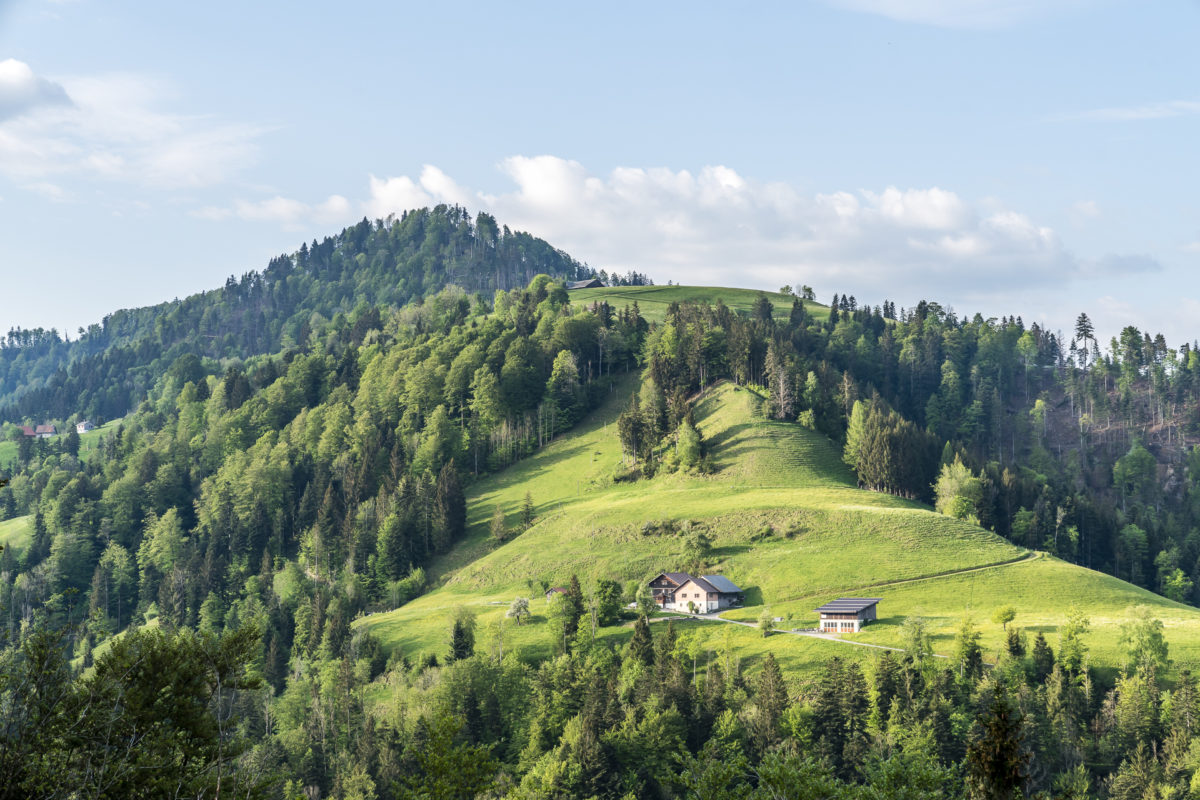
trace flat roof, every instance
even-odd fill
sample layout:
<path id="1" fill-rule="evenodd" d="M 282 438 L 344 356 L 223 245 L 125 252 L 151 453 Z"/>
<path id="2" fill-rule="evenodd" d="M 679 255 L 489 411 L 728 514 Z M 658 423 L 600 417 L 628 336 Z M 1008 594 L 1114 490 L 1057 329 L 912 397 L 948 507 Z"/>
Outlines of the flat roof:
<path id="1" fill-rule="evenodd" d="M 858 613 L 880 602 L 882 598 L 841 598 L 830 602 L 815 610 L 820 613 L 830 613 L 841 614 Z"/>

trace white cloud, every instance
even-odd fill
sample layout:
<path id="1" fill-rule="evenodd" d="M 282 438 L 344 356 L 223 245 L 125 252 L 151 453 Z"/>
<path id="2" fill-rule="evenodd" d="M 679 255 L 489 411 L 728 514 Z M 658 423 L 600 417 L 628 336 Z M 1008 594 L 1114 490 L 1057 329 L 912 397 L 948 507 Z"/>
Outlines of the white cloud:
<path id="1" fill-rule="evenodd" d="M 1032 290 L 1064 287 L 1075 281 L 1143 275 L 1163 268 L 1148 255 L 1113 255 L 1089 261 L 1078 259 L 1064 247 L 1055 231 L 989 197 L 973 203 L 944 187 L 894 187 L 808 194 L 786 183 L 754 181 L 725 166 L 705 166 L 696 171 L 621 166 L 604 175 L 594 174 L 578 162 L 546 155 L 508 157 L 498 167 L 511 182 L 509 190 L 491 193 L 466 187 L 435 166 L 426 165 L 418 176 L 369 176 L 368 197 L 357 203 L 337 195 L 315 205 L 278 196 L 253 202 L 240 201 L 227 208 L 205 207 L 193 214 L 211 220 L 239 219 L 275 223 L 290 229 L 350 222 L 357 217 L 385 218 L 411 209 L 443 203 L 488 211 L 513 230 L 526 230 L 598 268 L 621 273 L 637 269 L 660 282 L 773 288 L 784 284 L 816 286 L 823 293 L 847 291 L 876 304 L 887 297 L 906 305 L 930 297 L 961 307 L 1003 313 L 1028 306 Z"/>
<path id="2" fill-rule="evenodd" d="M 1088 4 L 1088 0 L 825 0 L 831 5 L 855 11 L 879 15 L 899 21 L 926 24 L 944 27 L 983 29 L 1009 26 L 1036 17 L 1059 11 L 1071 10 Z"/>
<path id="3" fill-rule="evenodd" d="M 35 75 L 32 69 L 23 62 L 10 58 L 0 62 L 0 120 L 16 117 L 39 107 L 61 105 L 69 105 L 70 101 L 65 90 L 61 85 Z"/>
<path id="4" fill-rule="evenodd" d="M 207 206 L 192 212 L 192 216 L 213 221 L 221 221 L 236 217 L 245 221 L 277 223 L 286 230 L 301 230 L 311 226 L 326 226 L 347 222 L 352 215 L 352 206 L 344 196 L 332 195 L 321 203 L 309 204 L 278 196 L 258 201 L 236 200 L 231 208 Z"/>
<path id="5" fill-rule="evenodd" d="M 255 139 L 264 131 L 258 127 L 169 112 L 162 108 L 170 93 L 164 84 L 141 76 L 117 74 L 62 79 L 58 83 L 36 76 L 29 66 L 11 59 L 0 63 L 0 173 L 31 184 L 55 176 L 75 179 L 128 182 L 162 188 L 190 188 L 223 183 L 253 161 L 256 153 Z"/>

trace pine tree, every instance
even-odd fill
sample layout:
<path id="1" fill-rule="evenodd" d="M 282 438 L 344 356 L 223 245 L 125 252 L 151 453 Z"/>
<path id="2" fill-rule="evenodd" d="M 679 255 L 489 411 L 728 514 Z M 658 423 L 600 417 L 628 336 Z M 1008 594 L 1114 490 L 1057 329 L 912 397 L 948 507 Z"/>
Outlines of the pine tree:
<path id="1" fill-rule="evenodd" d="M 654 645 L 647 618 L 639 615 L 634 626 L 634 631 L 629 643 L 629 656 L 647 666 L 654 666 Z"/>
<path id="2" fill-rule="evenodd" d="M 768 652 L 763 662 L 763 666 L 758 678 L 755 694 L 755 704 L 759 712 L 760 732 L 765 747 L 777 740 L 779 735 L 779 721 L 788 704 L 788 692 L 780 668 L 772 653 Z"/>
<path id="3" fill-rule="evenodd" d="M 1036 637 L 1032 651 L 1032 658 L 1034 670 L 1034 678 L 1037 683 L 1043 683 L 1053 669 L 1055 662 L 1055 657 L 1043 634 L 1039 632 Z"/>
<path id="4" fill-rule="evenodd" d="M 560 600 L 563 604 L 565 638 L 569 641 L 573 639 L 578 631 L 579 621 L 585 610 L 583 594 L 577 575 L 573 573 L 567 589 Z"/>
<path id="5" fill-rule="evenodd" d="M 523 531 L 527 531 L 533 524 L 534 518 L 534 505 L 530 490 L 526 491 L 523 502 L 521 512 L 521 522 Z"/>
<path id="6" fill-rule="evenodd" d="M 465 499 L 457 471 L 451 458 L 442 467 L 437 478 L 434 501 L 434 522 L 437 533 L 437 552 L 443 552 L 463 536 L 466 526 L 466 506 Z"/>
<path id="7" fill-rule="evenodd" d="M 1023 751 L 1021 736 L 1022 723 L 1019 712 L 1010 704 L 1002 689 L 997 687 L 979 722 L 979 729 L 974 739 L 968 745 L 966 762 L 969 796 L 977 800 L 1009 800 L 1020 790 L 1025 778 L 1027 758 Z"/>
<path id="8" fill-rule="evenodd" d="M 467 659 L 473 654 L 473 638 L 470 634 L 466 624 L 460 619 L 456 619 L 452 627 L 450 652 L 448 658 L 450 662 Z"/>

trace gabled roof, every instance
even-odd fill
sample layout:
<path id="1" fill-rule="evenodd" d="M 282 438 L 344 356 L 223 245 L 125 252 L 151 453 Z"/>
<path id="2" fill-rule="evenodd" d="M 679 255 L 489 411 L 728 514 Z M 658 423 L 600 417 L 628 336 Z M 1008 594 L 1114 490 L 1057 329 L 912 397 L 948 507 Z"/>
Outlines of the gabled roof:
<path id="1" fill-rule="evenodd" d="M 672 582 L 678 587 L 692 579 L 692 576 L 687 573 L 681 572 L 663 572 L 656 576 L 652 580 L 656 580 L 660 577 L 664 577 Z"/>
<path id="2" fill-rule="evenodd" d="M 570 282 L 567 283 L 566 288 L 569 290 L 589 288 L 603 288 L 604 284 L 597 278 Z"/>
<path id="3" fill-rule="evenodd" d="M 880 602 L 881 598 L 841 598 L 830 602 L 815 610 L 819 613 L 828 613 L 845 614 L 858 613 Z"/>
<path id="4" fill-rule="evenodd" d="M 721 575 L 708 575 L 701 578 L 712 586 L 716 592 L 725 594 L 732 593 L 741 593 L 742 590 L 727 578 Z"/>
<path id="5" fill-rule="evenodd" d="M 56 432 L 55 426 L 51 424 L 41 424 L 36 427 L 36 433 L 40 434 L 45 433 L 52 434 Z"/>
<path id="6" fill-rule="evenodd" d="M 552 587 L 546 591 L 546 595 L 555 594 L 564 594 L 568 592 L 568 587 Z"/>
<path id="7" fill-rule="evenodd" d="M 689 580 L 706 593 L 711 592 L 718 592 L 718 590 L 702 577 L 690 576 Z"/>
<path id="8" fill-rule="evenodd" d="M 34 429 L 30 426 L 24 425 L 21 426 L 23 434 L 26 436 L 32 436 L 36 435 Z"/>

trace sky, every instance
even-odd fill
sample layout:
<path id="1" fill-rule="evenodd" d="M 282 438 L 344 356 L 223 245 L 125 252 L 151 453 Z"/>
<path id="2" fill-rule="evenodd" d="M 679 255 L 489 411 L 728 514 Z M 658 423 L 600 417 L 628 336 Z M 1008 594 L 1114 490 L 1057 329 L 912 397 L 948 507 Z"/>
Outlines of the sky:
<path id="1" fill-rule="evenodd" d="M 771 3 L 302 3 L 157 3 L 87 0 L 0 0 L 0 328 L 50 326 L 72 333 L 117 309 L 155 303 L 212 288 L 352 223 L 434 203 L 457 203 L 544 238 L 597 269 L 648 272 L 656 282 L 771 288 L 810 285 L 825 303 L 836 291 L 870 304 L 935 300 L 961 314 L 1012 315 L 1070 334 L 1077 314 L 1087 312 L 1103 337 L 1130 325 L 1167 336 L 1172 345 L 1200 338 L 1200 157 L 1200 0 L 819 0 Z"/>

